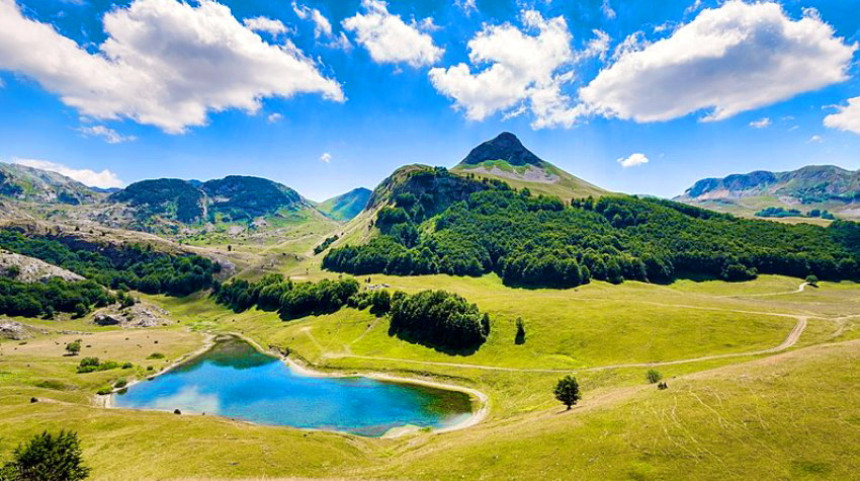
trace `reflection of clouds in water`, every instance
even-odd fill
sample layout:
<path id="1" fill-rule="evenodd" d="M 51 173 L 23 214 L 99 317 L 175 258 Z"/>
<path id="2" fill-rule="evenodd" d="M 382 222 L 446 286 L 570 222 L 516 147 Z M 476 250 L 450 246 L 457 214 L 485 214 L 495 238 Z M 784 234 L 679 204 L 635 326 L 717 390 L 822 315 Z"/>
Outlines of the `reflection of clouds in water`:
<path id="1" fill-rule="evenodd" d="M 178 409 L 195 412 L 219 413 L 220 404 L 218 396 L 213 394 L 202 394 L 196 386 L 186 386 L 176 393 L 154 399 L 151 407 L 154 409 L 169 410 Z"/>

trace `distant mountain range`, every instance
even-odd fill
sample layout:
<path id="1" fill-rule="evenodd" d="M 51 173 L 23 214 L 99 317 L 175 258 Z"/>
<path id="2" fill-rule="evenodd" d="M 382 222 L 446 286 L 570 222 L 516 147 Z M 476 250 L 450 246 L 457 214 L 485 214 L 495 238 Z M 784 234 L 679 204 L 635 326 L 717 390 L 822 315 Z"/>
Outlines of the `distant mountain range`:
<path id="1" fill-rule="evenodd" d="M 769 207 L 780 207 L 801 210 L 826 209 L 843 218 L 860 218 L 860 171 L 850 171 L 835 166 L 807 166 L 793 171 L 783 172 L 756 171 L 745 174 L 736 174 L 721 178 L 707 178 L 697 182 L 676 200 L 686 203 L 740 215 L 749 215 Z"/>

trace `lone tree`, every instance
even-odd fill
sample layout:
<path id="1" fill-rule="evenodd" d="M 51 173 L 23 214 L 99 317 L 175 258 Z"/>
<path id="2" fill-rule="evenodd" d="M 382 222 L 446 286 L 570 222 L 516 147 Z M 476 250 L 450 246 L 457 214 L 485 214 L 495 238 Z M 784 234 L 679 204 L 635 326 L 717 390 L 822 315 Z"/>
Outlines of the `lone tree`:
<path id="1" fill-rule="evenodd" d="M 581 399 L 580 389 L 578 383 L 574 377 L 569 375 L 559 380 L 554 390 L 555 397 L 561 402 L 566 405 L 568 410 Z"/>
<path id="2" fill-rule="evenodd" d="M 520 345 L 524 344 L 526 340 L 526 335 L 523 318 L 518 317 L 516 320 L 516 327 L 517 329 L 515 339 L 515 344 Z"/>
<path id="3" fill-rule="evenodd" d="M 810 274 L 805 279 L 805 281 L 809 286 L 814 287 L 818 287 L 819 280 L 817 276 Z"/>
<path id="4" fill-rule="evenodd" d="M 81 349 L 81 340 L 76 340 L 66 345 L 65 349 L 69 355 L 74 356 L 78 355 Z"/>
<path id="5" fill-rule="evenodd" d="M 662 374 L 658 371 L 654 369 L 651 369 L 647 372 L 646 377 L 648 381 L 648 382 L 652 384 L 656 383 L 662 379 Z"/>
<path id="6" fill-rule="evenodd" d="M 28 481 L 32 480 L 47 481 L 81 481 L 88 477 L 90 469 L 84 465 L 79 441 L 75 432 L 69 431 L 62 431 L 56 436 L 45 431 L 31 439 L 27 444 L 19 446 L 14 452 L 13 460 L 5 465 L 0 472 L 0 479 L 12 481 Z"/>

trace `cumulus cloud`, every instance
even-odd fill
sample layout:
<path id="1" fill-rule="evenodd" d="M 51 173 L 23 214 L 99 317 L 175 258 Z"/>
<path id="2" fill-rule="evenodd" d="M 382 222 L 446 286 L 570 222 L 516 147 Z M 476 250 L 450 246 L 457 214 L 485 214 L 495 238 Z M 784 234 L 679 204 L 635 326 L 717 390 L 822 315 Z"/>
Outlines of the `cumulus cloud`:
<path id="1" fill-rule="evenodd" d="M 101 125 L 96 125 L 92 126 L 83 126 L 78 129 L 79 132 L 88 137 L 100 137 L 110 144 L 116 144 L 136 140 L 136 136 L 129 136 L 123 135 L 108 127 Z"/>
<path id="2" fill-rule="evenodd" d="M 236 108 L 251 113 L 258 111 L 264 97 L 290 97 L 299 93 L 316 93 L 336 102 L 345 100 L 340 85 L 320 73 L 315 63 L 289 42 L 279 45 L 270 44 L 238 21 L 227 7 L 211 0 L 201 0 L 197 6 L 173 0 L 135 0 L 129 6 L 111 9 L 104 17 L 104 30 L 108 38 L 92 54 L 72 40 L 59 34 L 51 25 L 26 18 L 14 0 L 0 0 L 0 70 L 11 70 L 35 79 L 46 89 L 59 95 L 62 101 L 88 117 L 103 119 L 128 118 L 140 123 L 154 125 L 169 133 L 182 133 L 190 126 L 206 125 L 209 112 Z"/>
<path id="3" fill-rule="evenodd" d="M 344 20 L 342 24 L 345 29 L 355 33 L 357 43 L 365 47 L 373 60 L 379 63 L 406 63 L 414 67 L 435 64 L 441 57 L 445 50 L 435 45 L 431 36 L 425 32 L 434 30 L 435 25 L 426 19 L 419 22 L 413 20 L 408 24 L 398 15 L 389 13 L 386 2 L 378 0 L 362 0 L 361 4 L 364 11 Z"/>
<path id="4" fill-rule="evenodd" d="M 641 153 L 634 153 L 629 156 L 625 158 L 620 158 L 616 160 L 623 168 L 628 168 L 638 166 L 645 164 L 649 162 L 649 160 L 645 154 Z"/>
<path id="5" fill-rule="evenodd" d="M 332 159 L 332 155 L 330 153 L 326 152 L 321 155 L 319 160 L 325 163 L 329 163 Z"/>
<path id="6" fill-rule="evenodd" d="M 705 109 L 710 111 L 703 120 L 719 120 L 846 80 L 848 68 L 857 44 L 847 45 L 835 33 L 831 26 L 808 14 L 799 20 L 789 18 L 778 3 L 748 3 L 732 0 L 715 9 L 705 9 L 690 22 L 676 29 L 670 37 L 621 52 L 614 63 L 600 72 L 588 85 L 580 90 L 580 97 L 592 112 L 639 122 L 665 121 Z"/>
<path id="7" fill-rule="evenodd" d="M 125 184 L 116 174 L 111 171 L 106 169 L 98 172 L 88 169 L 76 169 L 68 167 L 62 164 L 42 160 L 32 159 L 13 158 L 12 163 L 34 168 L 58 173 L 82 183 L 87 186 L 103 188 L 117 188 L 121 187 Z"/>
<path id="8" fill-rule="evenodd" d="M 838 107 L 839 112 L 825 116 L 824 125 L 828 127 L 860 134 L 860 97 L 855 97 L 847 100 L 849 105 Z"/>
<path id="9" fill-rule="evenodd" d="M 432 85 L 441 93 L 453 99 L 456 108 L 464 110 L 470 120 L 481 120 L 498 112 L 521 111 L 526 103 L 535 117 L 533 128 L 570 126 L 580 113 L 578 108 L 570 108 L 571 100 L 561 88 L 574 79 L 570 66 L 577 58 L 570 46 L 572 37 L 563 16 L 545 19 L 538 11 L 524 11 L 522 17 L 524 29 L 520 29 L 509 23 L 485 26 L 468 44 L 470 66 L 463 62 L 446 68 L 433 68 L 429 73 Z M 595 54 L 599 55 L 603 47 L 595 47 Z M 505 117 L 512 116 L 511 112 L 506 112 Z"/>
<path id="10" fill-rule="evenodd" d="M 314 32 L 316 39 L 322 36 L 331 37 L 333 33 L 330 21 L 317 9 L 298 4 L 293 1 L 292 6 L 293 10 L 300 19 L 313 21 L 315 27 Z"/>
<path id="11" fill-rule="evenodd" d="M 754 128 L 759 129 L 765 128 L 770 126 L 772 122 L 770 118 L 766 117 L 750 122 L 749 125 Z"/>
<path id="12" fill-rule="evenodd" d="M 279 20 L 261 16 L 243 19 L 243 24 L 250 30 L 258 32 L 266 32 L 274 36 L 275 36 L 287 33 L 290 30 Z"/>

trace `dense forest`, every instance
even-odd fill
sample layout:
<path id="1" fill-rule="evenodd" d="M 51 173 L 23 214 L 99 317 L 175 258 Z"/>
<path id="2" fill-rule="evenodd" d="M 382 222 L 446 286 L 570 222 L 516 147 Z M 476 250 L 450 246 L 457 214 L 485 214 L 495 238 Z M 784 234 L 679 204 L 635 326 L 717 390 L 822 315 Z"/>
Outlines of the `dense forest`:
<path id="1" fill-rule="evenodd" d="M 0 230 L 0 247 L 19 254 L 37 258 L 54 265 L 64 268 L 112 289 L 127 290 L 131 289 L 150 294 L 186 295 L 211 286 L 214 274 L 220 271 L 220 265 L 198 255 L 187 255 L 177 256 L 155 251 L 148 245 L 130 245 L 101 248 L 94 246 L 82 248 L 69 238 L 53 238 L 27 235 L 9 230 Z"/>
<path id="2" fill-rule="evenodd" d="M 175 256 L 154 251 L 151 247 L 139 245 L 83 248 L 69 239 L 31 236 L 11 230 L 0 230 L 0 247 L 9 251 L 36 258 L 76 273 L 88 279 L 81 281 L 67 281 L 55 278 L 43 283 L 25 283 L 16 279 L 17 273 L 13 271 L 0 280 L 0 314 L 53 317 L 55 312 L 68 312 L 82 317 L 94 307 L 101 307 L 119 300 L 124 303 L 129 299 L 123 292 L 132 289 L 151 294 L 186 295 L 212 286 L 214 274 L 220 271 L 220 265 L 197 255 Z M 120 291 L 117 297 L 111 294 L 107 288 Z"/>
<path id="3" fill-rule="evenodd" d="M 259 282 L 253 283 L 241 279 L 233 280 L 222 285 L 216 284 L 212 294 L 218 303 L 228 306 L 237 313 L 256 306 L 265 311 L 277 311 L 282 319 L 288 320 L 311 315 L 317 315 L 335 312 L 347 304 L 350 298 L 358 292 L 360 285 L 355 279 L 323 280 L 317 283 L 307 282 L 295 283 L 278 274 L 269 274 Z"/>
<path id="4" fill-rule="evenodd" d="M 417 190 L 393 195 L 393 205 L 381 209 L 375 222 L 381 234 L 362 246 L 347 246 L 331 250 L 322 261 L 325 269 L 361 275 L 376 273 L 411 275 L 439 273 L 476 276 L 495 271 L 507 285 L 554 287 L 572 287 L 597 279 L 616 283 L 632 280 L 666 283 L 682 276 L 707 276 L 732 281 L 748 280 L 764 273 L 804 277 L 812 273 L 822 279 L 856 279 L 860 246 L 860 224 L 838 221 L 827 228 L 742 219 L 670 201 L 626 196 L 605 196 L 598 199 L 575 199 L 568 205 L 556 198 L 532 195 L 526 190 L 518 191 L 484 185 L 461 200 L 454 199 L 446 206 L 425 206 L 426 194 Z M 437 169 L 437 175 L 450 175 Z"/>
<path id="5" fill-rule="evenodd" d="M 79 317 L 87 314 L 94 307 L 103 307 L 115 302 L 116 298 L 112 295 L 102 286 L 90 280 L 71 282 L 56 278 L 44 282 L 26 283 L 7 278 L 0 277 L 0 314 L 15 316 L 54 318 L 55 313 L 62 312 L 71 313 Z"/>
<path id="6" fill-rule="evenodd" d="M 461 296 L 441 290 L 434 291 L 426 290 L 410 296 L 398 296 L 392 303 L 389 333 L 408 341 L 414 342 L 448 352 L 456 352 L 461 353 L 472 352 L 485 342 L 490 331 L 490 319 L 486 313 L 482 314 L 476 305 L 468 302 Z"/>

